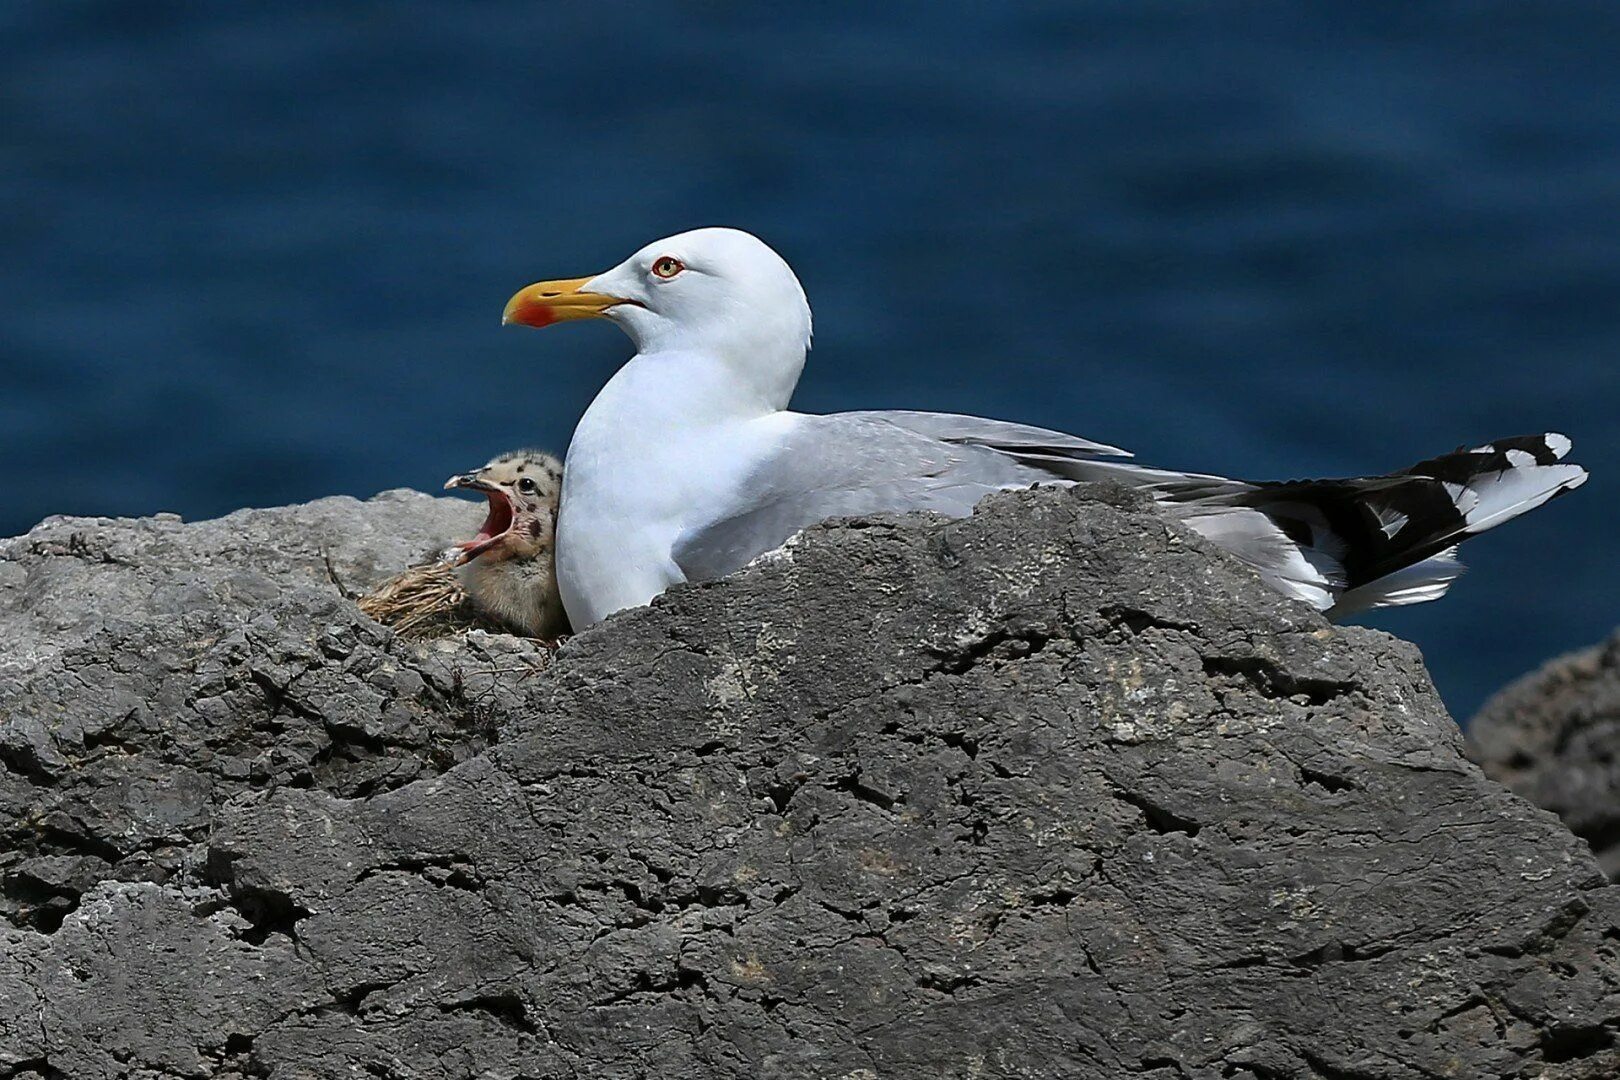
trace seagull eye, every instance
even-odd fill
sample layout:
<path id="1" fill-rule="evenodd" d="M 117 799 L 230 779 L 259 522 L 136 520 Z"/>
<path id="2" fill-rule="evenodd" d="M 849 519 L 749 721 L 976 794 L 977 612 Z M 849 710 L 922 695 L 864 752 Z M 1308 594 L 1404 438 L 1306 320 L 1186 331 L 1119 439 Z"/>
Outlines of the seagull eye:
<path id="1" fill-rule="evenodd" d="M 520 491 L 526 494 L 533 494 L 537 489 L 536 482 L 531 478 L 527 477 L 520 479 L 517 486 Z"/>
<path id="2" fill-rule="evenodd" d="M 664 256 L 653 262 L 652 273 L 656 276 L 666 280 L 674 277 L 685 269 L 684 264 L 678 259 L 671 256 Z"/>

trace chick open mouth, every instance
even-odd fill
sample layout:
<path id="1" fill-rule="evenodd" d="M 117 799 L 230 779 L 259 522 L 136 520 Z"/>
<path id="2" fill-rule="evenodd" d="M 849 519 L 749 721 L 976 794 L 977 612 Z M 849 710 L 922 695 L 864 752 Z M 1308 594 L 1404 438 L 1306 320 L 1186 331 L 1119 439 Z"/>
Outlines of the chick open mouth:
<path id="1" fill-rule="evenodd" d="M 457 562 L 461 564 L 471 561 L 503 540 L 512 526 L 514 517 L 511 501 L 505 492 L 496 487 L 471 484 L 458 485 L 484 493 L 488 503 L 487 515 L 476 536 L 472 539 L 455 545 L 462 553 Z"/>

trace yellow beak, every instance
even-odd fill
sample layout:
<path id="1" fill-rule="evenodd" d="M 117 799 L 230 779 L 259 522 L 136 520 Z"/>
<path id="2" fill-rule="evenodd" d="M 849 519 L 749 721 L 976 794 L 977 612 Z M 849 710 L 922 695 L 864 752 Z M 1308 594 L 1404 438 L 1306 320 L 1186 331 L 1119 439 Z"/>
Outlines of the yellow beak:
<path id="1" fill-rule="evenodd" d="M 581 287 L 592 278 L 580 278 L 539 282 L 525 287 L 512 296 L 504 309 L 502 321 L 503 325 L 514 323 L 538 328 L 564 321 L 602 317 L 607 309 L 623 301 L 619 298 L 597 293 L 581 292 Z"/>

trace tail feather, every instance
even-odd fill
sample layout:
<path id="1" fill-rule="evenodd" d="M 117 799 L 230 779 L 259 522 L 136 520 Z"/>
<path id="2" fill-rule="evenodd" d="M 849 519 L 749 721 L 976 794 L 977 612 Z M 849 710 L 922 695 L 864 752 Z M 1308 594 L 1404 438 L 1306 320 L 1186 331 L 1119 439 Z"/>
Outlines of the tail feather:
<path id="1" fill-rule="evenodd" d="M 1586 470 L 1563 462 L 1572 440 L 1557 433 L 1512 437 L 1444 454 L 1390 475 L 1344 479 L 1256 482 L 1149 467 L 1132 461 L 1107 459 L 1119 451 L 1042 431 L 983 422 L 964 428 L 960 418 L 915 414 L 923 419 L 903 422 L 937 438 L 995 449 L 1062 481 L 1116 481 L 1152 497 L 1165 512 L 1255 568 L 1273 588 L 1337 617 L 1362 610 L 1437 600 L 1464 570 L 1455 553 L 1459 543 L 1531 510 L 1586 482 Z"/>
<path id="2" fill-rule="evenodd" d="M 1584 483 L 1588 474 L 1580 466 L 1561 462 L 1572 446 L 1567 436 L 1552 433 L 1506 439 L 1441 455 L 1389 476 L 1245 484 L 1242 489 L 1178 498 L 1173 494 L 1159 496 L 1183 504 L 1177 515 L 1214 542 L 1250 562 L 1278 588 L 1338 617 L 1358 611 L 1438 599 L 1463 570 L 1455 552 L 1458 543 L 1521 515 Z M 1218 525 L 1222 508 L 1257 511 L 1275 531 L 1252 519 L 1235 517 Z M 1293 550 L 1279 555 L 1278 539 L 1285 539 Z"/>
<path id="3" fill-rule="evenodd" d="M 1366 610 L 1419 603 L 1440 599 L 1466 568 L 1457 556 L 1457 549 L 1453 547 L 1429 558 L 1342 593 L 1327 611 L 1330 618 L 1343 618 Z"/>
<path id="4" fill-rule="evenodd" d="M 1568 438 L 1555 432 L 1539 436 L 1515 437 L 1431 459 L 1404 471 L 1408 475 L 1432 478 L 1444 484 L 1464 522 L 1457 535 L 1477 535 L 1541 505 L 1553 497 L 1583 484 L 1589 475 L 1578 465 L 1559 463 L 1572 446 Z"/>

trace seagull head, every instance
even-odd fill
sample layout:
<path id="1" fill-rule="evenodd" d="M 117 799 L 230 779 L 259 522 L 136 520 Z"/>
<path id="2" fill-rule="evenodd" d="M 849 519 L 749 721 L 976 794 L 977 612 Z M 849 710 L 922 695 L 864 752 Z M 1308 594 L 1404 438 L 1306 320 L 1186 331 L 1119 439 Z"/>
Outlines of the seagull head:
<path id="1" fill-rule="evenodd" d="M 689 353 L 720 359 L 754 375 L 788 379 L 788 393 L 797 379 L 811 336 L 811 315 L 803 289 L 788 263 L 758 237 L 732 228 L 704 228 L 674 235 L 647 245 L 619 265 L 593 277 L 542 281 L 518 291 L 506 305 L 502 323 L 539 327 L 576 319 L 605 318 L 625 329 L 640 354 Z"/>

